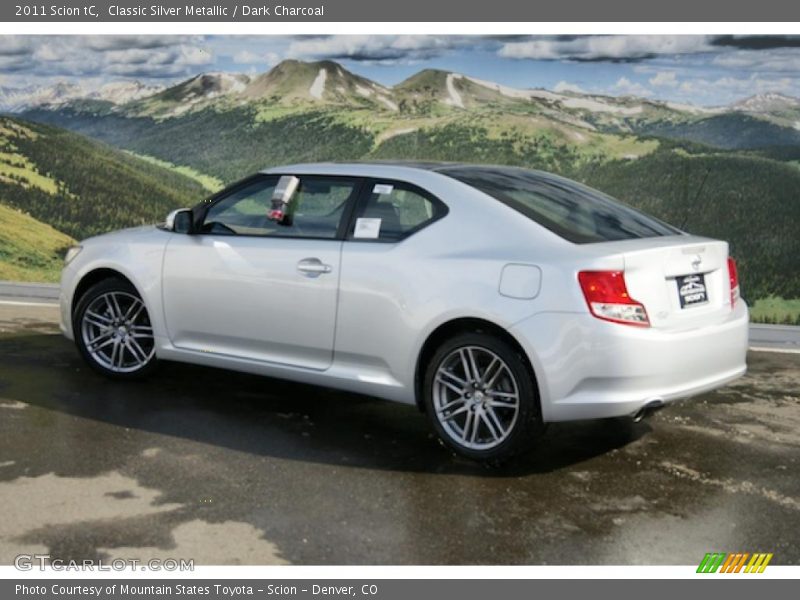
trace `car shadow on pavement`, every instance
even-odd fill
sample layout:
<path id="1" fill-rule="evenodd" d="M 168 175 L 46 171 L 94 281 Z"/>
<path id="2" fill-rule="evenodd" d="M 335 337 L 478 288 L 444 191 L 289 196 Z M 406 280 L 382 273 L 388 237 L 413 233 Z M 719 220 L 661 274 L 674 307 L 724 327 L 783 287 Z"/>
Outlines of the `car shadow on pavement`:
<path id="1" fill-rule="evenodd" d="M 113 382 L 93 372 L 80 358 L 72 343 L 56 334 L 31 332 L 0 335 L 0 401 L 30 405 L 31 427 L 58 428 L 60 420 L 44 418 L 42 411 L 52 411 L 122 428 L 129 432 L 146 432 L 190 440 L 260 456 L 341 466 L 397 471 L 481 475 L 489 477 L 512 477 L 557 471 L 625 446 L 649 433 L 649 425 L 620 419 L 551 425 L 534 451 L 501 466 L 487 467 L 454 456 L 436 440 L 425 416 L 415 408 L 344 392 L 222 370 L 167 362 L 148 381 Z M 80 436 L 80 423 L 70 422 L 75 444 L 114 443 Z M 39 432 L 44 438 L 61 434 L 56 430 Z"/>

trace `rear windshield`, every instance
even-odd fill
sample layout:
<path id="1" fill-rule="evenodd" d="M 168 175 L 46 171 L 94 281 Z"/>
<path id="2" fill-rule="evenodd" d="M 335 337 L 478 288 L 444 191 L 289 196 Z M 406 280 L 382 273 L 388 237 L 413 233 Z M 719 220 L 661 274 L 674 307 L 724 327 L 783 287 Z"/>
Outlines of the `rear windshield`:
<path id="1" fill-rule="evenodd" d="M 439 171 L 487 194 L 514 209 L 565 239 L 576 244 L 674 235 L 681 234 L 679 230 L 629 207 L 598 191 L 564 178 L 541 172 L 515 168 L 497 167 L 449 167 Z"/>

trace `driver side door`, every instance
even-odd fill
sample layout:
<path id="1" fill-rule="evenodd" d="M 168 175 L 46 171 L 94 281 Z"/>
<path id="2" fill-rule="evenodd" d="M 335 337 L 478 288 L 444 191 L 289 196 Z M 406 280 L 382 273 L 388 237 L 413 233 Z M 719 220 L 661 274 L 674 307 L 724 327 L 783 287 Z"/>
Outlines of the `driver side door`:
<path id="1" fill-rule="evenodd" d="M 261 175 L 236 186 L 216 198 L 198 219 L 197 233 L 190 235 L 175 234 L 167 246 L 163 268 L 163 298 L 166 322 L 172 344 L 180 349 L 318 370 L 328 369 L 332 362 L 342 244 L 345 224 L 359 191 L 360 181 L 352 178 L 301 175 L 299 187 L 291 202 L 292 214 L 291 224 L 278 224 L 267 217 L 279 176 Z"/>

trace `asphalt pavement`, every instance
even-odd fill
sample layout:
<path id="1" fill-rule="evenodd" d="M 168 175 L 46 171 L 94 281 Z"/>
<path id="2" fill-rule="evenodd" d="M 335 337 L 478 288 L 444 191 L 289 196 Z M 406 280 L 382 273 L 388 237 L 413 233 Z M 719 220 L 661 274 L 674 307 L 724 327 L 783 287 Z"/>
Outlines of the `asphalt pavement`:
<path id="1" fill-rule="evenodd" d="M 773 564 L 798 564 L 800 551 L 800 356 L 791 352 L 751 352 L 748 375 L 726 388 L 671 406 L 645 421 L 611 420 L 551 425 L 534 452 L 499 469 L 485 468 L 453 456 L 436 441 L 426 421 L 414 408 L 329 390 L 188 365 L 166 364 L 149 382 L 112 383 L 85 367 L 72 344 L 58 334 L 53 299 L 8 295 L 0 304 L 0 564 L 10 564 L 18 553 L 47 553 L 66 560 L 184 558 L 207 564 L 697 564 L 708 551 L 774 552 Z"/>

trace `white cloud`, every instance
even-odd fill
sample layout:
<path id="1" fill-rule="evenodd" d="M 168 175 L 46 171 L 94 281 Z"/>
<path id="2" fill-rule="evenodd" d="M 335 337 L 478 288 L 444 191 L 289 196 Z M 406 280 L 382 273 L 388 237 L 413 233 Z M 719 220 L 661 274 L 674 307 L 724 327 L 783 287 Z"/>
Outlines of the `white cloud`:
<path id="1" fill-rule="evenodd" d="M 620 95 L 626 95 L 646 97 L 653 95 L 653 92 L 638 82 L 634 82 L 623 76 L 619 78 L 613 87 L 614 92 Z"/>
<path id="2" fill-rule="evenodd" d="M 63 53 L 59 51 L 58 47 L 55 44 L 45 43 L 38 46 L 35 50 L 32 55 L 35 60 L 50 62 L 60 61 L 64 59 Z"/>
<path id="3" fill-rule="evenodd" d="M 280 55 L 274 52 L 254 52 L 248 49 L 244 49 L 234 54 L 232 58 L 234 63 L 239 64 L 257 64 L 269 66 L 277 64 L 280 60 Z"/>
<path id="4" fill-rule="evenodd" d="M 177 63 L 181 65 L 203 65 L 212 64 L 214 61 L 214 54 L 208 49 L 203 47 L 192 45 L 183 44 L 178 47 L 179 53 Z"/>
<path id="5" fill-rule="evenodd" d="M 34 63 L 26 56 L 18 56 L 14 55 L 8 56 L 0 54 L 0 71 L 13 72 L 31 69 Z"/>
<path id="6" fill-rule="evenodd" d="M 287 54 L 294 58 L 322 58 L 345 59 L 382 62 L 380 61 L 417 60 L 437 56 L 450 49 L 467 45 L 469 41 L 464 36 L 390 35 L 373 36 L 369 35 L 334 35 L 330 36 L 296 39 L 290 44 Z M 475 43 L 474 37 L 471 43 Z"/>
<path id="7" fill-rule="evenodd" d="M 715 66 L 736 70 L 745 70 L 765 72 L 795 72 L 800 71 L 800 52 L 796 49 L 774 49 L 757 51 L 746 50 L 723 53 L 714 57 L 711 62 Z"/>
<path id="8" fill-rule="evenodd" d="M 764 78 L 756 75 L 747 78 L 723 77 L 716 80 L 711 83 L 712 86 L 731 91 L 740 94 L 751 94 L 769 91 L 787 91 L 791 90 L 795 83 L 794 78 L 785 77 L 779 78 Z"/>
<path id="9" fill-rule="evenodd" d="M 0 56 L 12 56 L 25 55 L 30 53 L 32 49 L 31 38 L 27 37 L 13 36 L 7 36 L 0 36 Z"/>
<path id="10" fill-rule="evenodd" d="M 754 74 L 747 77 L 726 76 L 715 78 L 700 77 L 683 80 L 676 91 L 683 98 L 689 101 L 706 103 L 710 102 L 718 104 L 729 102 L 757 94 L 769 92 L 779 92 L 795 96 L 800 94 L 800 84 L 794 77 L 781 77 L 771 78 Z"/>
<path id="11" fill-rule="evenodd" d="M 121 50 L 138 48 L 141 49 L 155 49 L 167 47 L 187 42 L 186 37 L 176 36 L 150 35 L 98 35 L 96 36 L 83 36 L 79 38 L 87 48 L 96 51 Z"/>
<path id="12" fill-rule="evenodd" d="M 140 78 L 172 78 L 194 74 L 199 67 L 213 63 L 215 58 L 204 39 L 198 36 L 4 36 L 0 37 L 0 69 L 6 73 L 27 70 L 32 78 L 42 79 L 50 77 L 79 77 L 83 78 L 117 76 L 128 76 Z"/>
<path id="13" fill-rule="evenodd" d="M 155 52 L 147 50 L 135 49 L 127 49 L 108 51 L 103 56 L 104 61 L 108 64 L 150 64 L 154 65 L 165 64 L 176 57 L 173 53 L 167 51 L 161 50 Z"/>
<path id="14" fill-rule="evenodd" d="M 624 35 L 608 35 L 606 36 L 584 36 L 567 39 L 556 38 L 509 42 L 502 45 L 498 53 L 501 57 L 518 59 L 560 60 L 638 60 L 659 55 L 675 55 L 708 52 L 712 50 L 708 36 Z"/>
<path id="15" fill-rule="evenodd" d="M 554 87 L 553 90 L 558 93 L 567 92 L 571 92 L 581 94 L 586 94 L 590 93 L 579 86 L 562 80 L 557 83 Z"/>
<path id="16" fill-rule="evenodd" d="M 674 88 L 678 86 L 679 82 L 675 71 L 660 71 L 650 78 L 649 82 L 652 86 Z"/>

